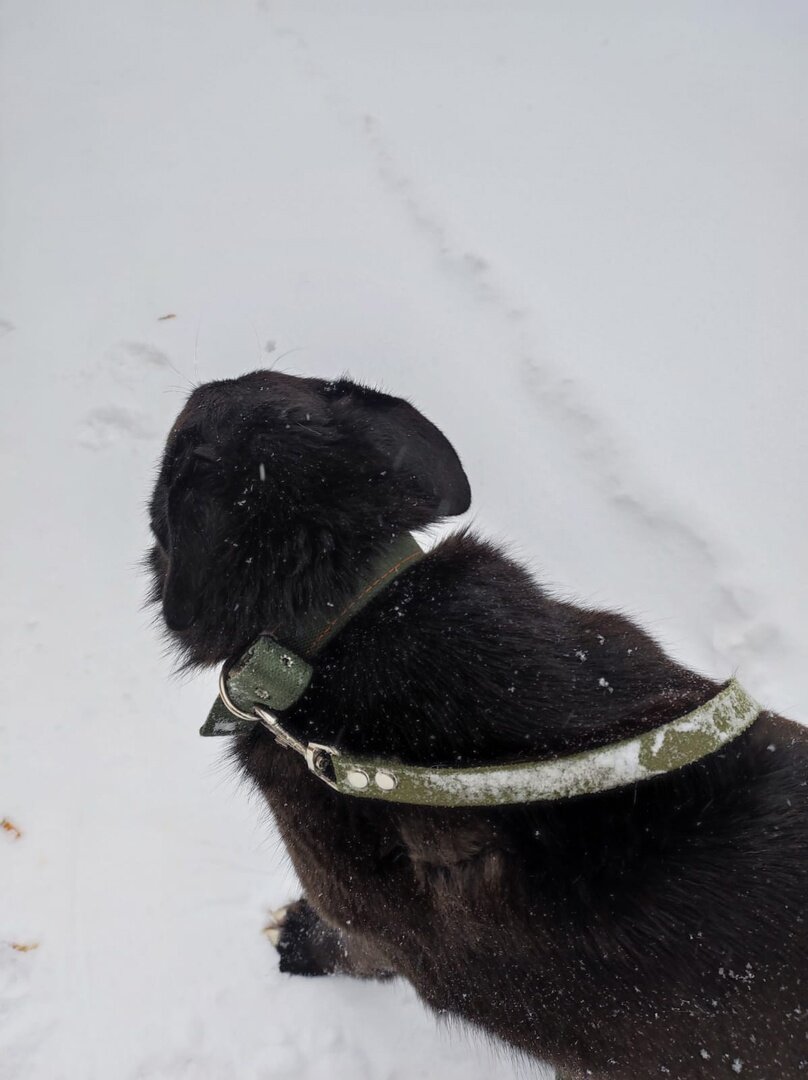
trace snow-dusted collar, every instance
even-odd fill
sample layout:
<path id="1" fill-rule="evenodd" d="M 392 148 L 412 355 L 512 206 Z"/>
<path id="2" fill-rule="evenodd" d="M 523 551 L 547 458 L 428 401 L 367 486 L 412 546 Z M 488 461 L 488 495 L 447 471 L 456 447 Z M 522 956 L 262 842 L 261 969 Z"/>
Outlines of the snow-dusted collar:
<path id="1" fill-rule="evenodd" d="M 402 803 L 448 807 L 492 806 L 564 799 L 607 791 L 675 771 L 712 754 L 740 735 L 759 715 L 761 708 L 733 678 L 719 693 L 689 714 L 634 737 L 576 754 L 551 759 L 469 767 L 420 766 L 356 755 L 325 744 L 300 741 L 283 727 L 277 715 L 303 697 L 314 669 L 299 653 L 262 634 L 241 657 L 224 665 L 219 680 L 220 693 L 200 734 L 207 735 L 237 734 L 254 728 L 256 722 L 270 732 L 281 745 L 303 756 L 315 777 L 342 794 Z M 369 569 L 366 580 L 352 602 L 332 621 L 306 634 L 307 641 L 297 647 L 311 656 L 375 595 L 423 554 L 410 535 L 393 543 Z"/>

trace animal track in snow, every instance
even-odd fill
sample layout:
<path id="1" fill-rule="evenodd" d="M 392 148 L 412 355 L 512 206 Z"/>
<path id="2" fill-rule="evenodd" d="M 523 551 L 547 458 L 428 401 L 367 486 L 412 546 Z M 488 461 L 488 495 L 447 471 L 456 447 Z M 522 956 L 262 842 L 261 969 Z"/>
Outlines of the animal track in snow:
<path id="1" fill-rule="evenodd" d="M 362 116 L 362 130 L 374 156 L 377 172 L 385 188 L 398 198 L 412 223 L 421 234 L 427 237 L 446 269 L 463 280 L 467 286 L 472 288 L 478 300 L 494 304 L 510 314 L 509 305 L 497 287 L 490 281 L 490 266 L 487 260 L 477 253 L 458 249 L 451 241 L 445 226 L 428 210 L 416 191 L 413 182 L 398 167 L 384 140 L 378 119 L 369 113 Z"/>
<path id="2" fill-rule="evenodd" d="M 95 450 L 105 450 L 118 441 L 152 439 L 156 435 L 148 424 L 144 416 L 122 406 L 111 405 L 99 407 L 90 411 L 85 417 L 79 430 L 78 443 L 88 449 Z"/>
<path id="3" fill-rule="evenodd" d="M 585 396 L 573 380 L 558 373 L 549 364 L 537 362 L 521 325 L 514 345 L 523 355 L 520 378 L 534 404 L 555 418 L 562 418 L 565 431 L 571 436 L 575 454 L 582 460 L 613 508 L 655 535 L 657 544 L 660 535 L 690 564 L 696 580 L 701 580 L 710 619 L 718 629 L 709 643 L 720 663 L 740 660 L 739 651 L 748 652 L 741 644 L 754 640 L 759 647 L 776 648 L 779 640 L 775 629 L 755 624 L 754 601 L 748 606 L 741 601 L 737 588 L 722 578 L 725 562 L 714 545 L 685 519 L 665 509 L 651 508 L 658 497 L 650 490 L 643 501 L 625 492 L 625 477 L 631 474 L 619 445 L 600 416 L 587 405 Z M 412 182 L 398 170 L 383 139 L 377 119 L 367 114 L 363 119 L 364 132 L 374 152 L 380 177 L 387 188 L 401 199 L 413 223 L 429 240 L 438 255 L 474 293 L 476 299 L 487 304 L 509 323 L 512 336 L 516 330 L 515 323 L 523 323 L 528 313 L 512 301 L 493 279 L 491 262 L 476 253 L 462 252 L 451 241 L 445 226 L 424 208 L 422 200 L 416 196 Z M 737 643 L 729 652 L 718 643 Z"/>
<path id="4" fill-rule="evenodd" d="M 326 99 L 346 127 L 355 131 L 359 122 L 359 130 L 374 156 L 377 173 L 383 185 L 402 205 L 409 219 L 419 232 L 426 236 L 442 261 L 444 267 L 474 289 L 477 299 L 498 304 L 510 319 L 522 318 L 525 312 L 518 306 L 510 305 L 489 278 L 490 267 L 487 260 L 478 253 L 457 248 L 451 241 L 446 229 L 427 207 L 411 180 L 398 166 L 384 139 L 379 120 L 370 113 L 359 113 L 347 103 L 326 71 L 312 59 L 308 43 L 303 35 L 289 25 L 275 26 L 273 32 L 278 39 L 292 43 L 307 74 L 324 87 Z"/>
<path id="5" fill-rule="evenodd" d="M 148 369 L 159 370 L 173 370 L 171 359 L 158 348 L 148 343 L 133 341 L 120 343 L 108 352 L 107 365 L 113 378 L 129 386 L 140 381 Z"/>
<path id="6" fill-rule="evenodd" d="M 535 360 L 523 327 L 519 327 L 514 346 L 524 355 L 519 376 L 534 405 L 556 419 L 563 418 L 563 427 L 577 457 L 583 462 L 614 510 L 652 534 L 657 544 L 661 534 L 679 557 L 690 563 L 693 580 L 701 581 L 709 620 L 719 629 L 708 642 L 720 664 L 741 659 L 736 648 L 729 651 L 719 645 L 719 641 L 745 643 L 753 639 L 761 646 L 777 647 L 777 631 L 755 624 L 754 603 L 744 604 L 734 586 L 722 578 L 725 560 L 712 543 L 686 520 L 665 509 L 652 507 L 659 499 L 652 490 L 641 500 L 625 492 L 625 477 L 631 474 L 617 440 L 612 436 L 602 418 L 587 405 L 585 396 L 573 380 L 558 373 L 550 365 Z M 445 227 L 425 209 L 410 180 L 396 168 L 374 116 L 364 116 L 364 131 L 374 151 L 379 173 L 386 187 L 402 199 L 408 214 L 421 233 L 428 237 L 437 254 L 474 293 L 476 299 L 488 305 L 509 323 L 511 336 L 516 331 L 515 323 L 523 323 L 528 313 L 510 300 L 494 280 L 490 262 L 477 254 L 460 251 L 451 241 Z"/>
<path id="7" fill-rule="evenodd" d="M 417 233 L 428 243 L 443 269 L 505 325 L 510 352 L 523 358 L 517 374 L 533 405 L 554 421 L 561 421 L 573 453 L 586 467 L 584 478 L 608 508 L 649 534 L 649 542 L 662 543 L 674 552 L 678 562 L 687 562 L 699 588 L 705 610 L 705 620 L 717 628 L 713 638 L 703 635 L 719 663 L 738 662 L 738 653 L 757 647 L 767 653 L 778 647 L 779 636 L 772 627 L 759 623 L 755 609 L 760 606 L 751 595 L 741 598 L 740 589 L 726 578 L 729 553 L 721 552 L 719 544 L 671 508 L 665 508 L 665 497 L 627 464 L 627 455 L 601 415 L 588 404 L 586 391 L 545 361 L 538 361 L 528 322 L 529 311 L 507 294 L 509 290 L 498 283 L 490 259 L 456 242 L 447 226 L 432 209 L 393 155 L 378 118 L 351 105 L 335 87 L 334 81 L 314 59 L 305 37 L 288 25 L 275 30 L 276 36 L 293 43 L 305 72 L 323 86 L 326 98 L 346 128 L 360 131 L 370 149 L 381 184 L 400 204 Z M 627 476 L 642 493 L 641 499 L 626 492 Z"/>

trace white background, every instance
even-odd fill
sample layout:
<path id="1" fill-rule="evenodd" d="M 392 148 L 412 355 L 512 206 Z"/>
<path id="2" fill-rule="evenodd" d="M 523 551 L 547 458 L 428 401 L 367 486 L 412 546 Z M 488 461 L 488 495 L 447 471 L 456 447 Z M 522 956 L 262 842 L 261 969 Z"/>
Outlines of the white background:
<path id="1" fill-rule="evenodd" d="M 222 745 L 195 736 L 213 692 L 213 676 L 178 681 L 141 604 L 146 585 L 137 563 L 147 543 L 145 506 L 162 440 L 191 383 L 273 364 L 296 374 L 351 375 L 412 399 L 454 440 L 473 483 L 473 521 L 503 540 L 561 593 L 633 614 L 681 660 L 721 678 L 735 671 L 768 706 L 808 718 L 806 413 L 806 7 L 798 2 L 381 2 L 360 4 L 217 0 L 4 0 L 0 7 L 2 513 L 0 809 L 23 833 L 0 832 L 0 1077 L 4 1080 L 396 1080 L 510 1077 L 482 1043 L 441 1031 L 405 988 L 281 977 L 260 930 L 266 909 L 294 896 L 295 886 L 266 816 L 221 761 Z"/>

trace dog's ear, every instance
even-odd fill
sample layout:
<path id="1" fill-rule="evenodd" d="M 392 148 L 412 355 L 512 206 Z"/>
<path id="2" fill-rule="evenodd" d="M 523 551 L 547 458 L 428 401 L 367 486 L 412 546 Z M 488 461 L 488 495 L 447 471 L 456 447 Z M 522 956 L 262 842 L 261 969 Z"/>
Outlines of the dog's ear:
<path id="1" fill-rule="evenodd" d="M 426 500 L 429 509 L 438 517 L 457 515 L 466 511 L 470 505 L 471 495 L 469 483 L 457 453 L 443 433 L 416 409 L 406 401 L 346 381 L 336 384 L 337 395 L 342 397 L 343 416 L 359 434 L 373 446 L 387 464 L 393 476 L 407 477 L 413 480 L 420 496 Z"/>
<path id="2" fill-rule="evenodd" d="M 174 631 L 188 630 L 198 616 L 204 573 L 209 561 L 205 533 L 206 515 L 204 511 L 204 498 L 182 479 L 173 484 L 168 494 L 167 505 L 168 540 L 168 567 L 163 590 L 163 612 L 167 626 Z"/>

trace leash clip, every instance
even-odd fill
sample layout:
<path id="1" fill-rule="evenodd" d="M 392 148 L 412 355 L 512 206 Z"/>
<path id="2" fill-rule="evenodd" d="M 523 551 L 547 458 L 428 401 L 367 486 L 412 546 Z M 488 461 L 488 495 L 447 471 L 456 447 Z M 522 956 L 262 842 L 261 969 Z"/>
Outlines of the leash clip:
<path id="1" fill-rule="evenodd" d="M 339 756 L 339 752 L 334 748 L 320 743 L 310 743 L 306 745 L 305 756 L 310 771 L 334 790 L 339 790 L 335 777 L 334 768 L 332 759 Z"/>
<path id="2" fill-rule="evenodd" d="M 311 772 L 330 787 L 338 791 L 334 776 L 332 758 L 340 755 L 335 748 L 319 743 L 305 743 L 295 737 L 282 726 L 277 715 L 262 705 L 254 705 L 252 714 L 242 710 L 232 701 L 227 688 L 227 677 L 234 664 L 234 660 L 229 660 L 224 663 L 220 672 L 218 684 L 221 701 L 230 713 L 238 718 L 252 722 L 259 722 L 274 738 L 282 747 L 292 750 L 305 759 Z"/>

